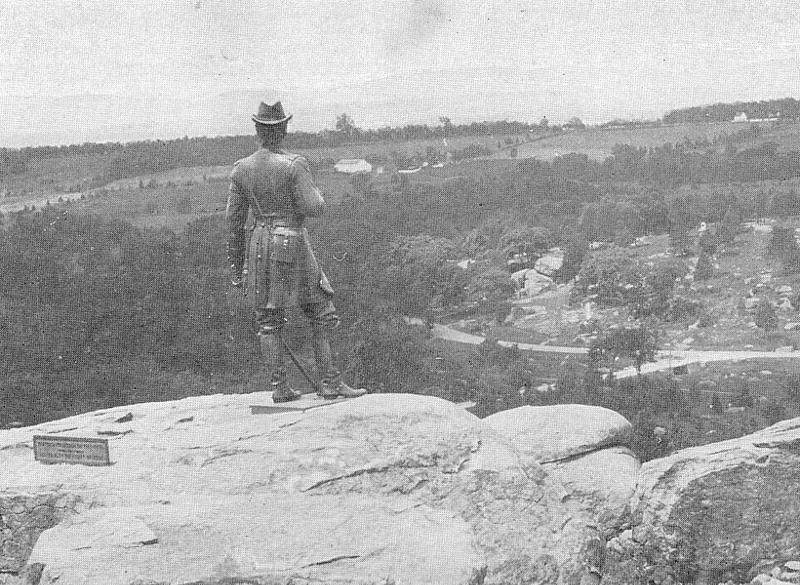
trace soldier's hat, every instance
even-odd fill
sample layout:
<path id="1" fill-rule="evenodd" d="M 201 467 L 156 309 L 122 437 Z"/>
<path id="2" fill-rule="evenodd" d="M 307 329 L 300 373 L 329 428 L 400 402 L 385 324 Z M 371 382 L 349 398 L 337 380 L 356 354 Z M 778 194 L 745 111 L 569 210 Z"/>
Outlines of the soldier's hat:
<path id="1" fill-rule="evenodd" d="M 274 105 L 268 105 L 261 101 L 257 114 L 252 114 L 252 119 L 256 124 L 271 125 L 276 125 L 286 122 L 292 118 L 292 115 L 286 115 L 280 101 L 277 101 Z"/>

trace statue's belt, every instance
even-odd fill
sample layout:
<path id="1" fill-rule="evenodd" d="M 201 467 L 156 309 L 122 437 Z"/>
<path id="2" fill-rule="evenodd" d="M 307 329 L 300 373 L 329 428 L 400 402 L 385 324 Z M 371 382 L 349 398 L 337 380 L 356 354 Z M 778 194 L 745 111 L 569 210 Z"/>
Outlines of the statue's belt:
<path id="1" fill-rule="evenodd" d="M 303 227 L 302 224 L 284 219 L 268 218 L 257 218 L 255 222 L 254 229 L 263 228 L 268 228 L 273 233 L 281 233 L 286 235 L 295 236 L 301 235 Z"/>

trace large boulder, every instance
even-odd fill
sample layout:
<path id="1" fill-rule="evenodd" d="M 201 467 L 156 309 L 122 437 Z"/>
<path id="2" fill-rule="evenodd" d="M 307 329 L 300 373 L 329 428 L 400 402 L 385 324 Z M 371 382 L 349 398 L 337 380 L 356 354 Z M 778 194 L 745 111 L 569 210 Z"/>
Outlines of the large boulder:
<path id="1" fill-rule="evenodd" d="M 542 465 L 550 478 L 561 483 L 571 496 L 584 504 L 585 509 L 596 519 L 604 534 L 612 533 L 629 519 L 630 501 L 635 492 L 641 464 L 637 456 L 628 447 L 610 447 Z"/>
<path id="2" fill-rule="evenodd" d="M 562 267 L 564 258 L 564 252 L 559 248 L 552 248 L 535 262 L 534 269 L 541 274 L 551 277 Z"/>
<path id="3" fill-rule="evenodd" d="M 627 419 L 615 412 L 601 407 L 571 404 L 537 407 L 525 406 L 497 413 L 484 419 L 485 424 L 508 440 L 525 460 L 540 463 L 551 479 L 560 483 L 567 494 L 591 516 L 604 533 L 612 532 L 627 519 L 630 498 L 634 495 L 640 463 L 628 446 L 632 428 Z"/>
<path id="4" fill-rule="evenodd" d="M 129 585 L 133 583 L 217 583 L 230 582 L 409 584 L 578 583 L 601 549 L 595 518 L 534 460 L 522 456 L 506 439 L 473 415 L 441 398 L 396 394 L 372 395 L 303 412 L 252 415 L 248 406 L 269 401 L 265 394 L 202 397 L 104 410 L 27 428 L 0 432 L 0 467 L 13 473 L 0 474 L 1 572 L 41 572 L 41 585 Z M 32 436 L 43 433 L 110 437 L 111 466 L 45 465 L 33 460 Z"/>
<path id="5" fill-rule="evenodd" d="M 527 455 L 540 463 L 553 462 L 608 447 L 628 445 L 632 429 L 630 422 L 617 412 L 602 407 L 574 404 L 546 406 L 525 406 L 500 412 L 485 418 L 484 423 L 497 432 L 506 437 L 519 452 Z"/>
<path id="6" fill-rule="evenodd" d="M 535 297 L 541 293 L 549 290 L 554 287 L 554 281 L 549 277 L 540 273 L 533 269 L 526 270 L 524 285 L 525 290 L 528 297 Z"/>
<path id="7" fill-rule="evenodd" d="M 554 287 L 554 282 L 551 278 L 532 269 L 523 269 L 515 272 L 510 276 L 511 280 L 518 289 L 523 289 L 526 297 L 533 297 Z"/>
<path id="8" fill-rule="evenodd" d="M 785 421 L 751 435 L 718 443 L 682 450 L 668 457 L 647 462 L 642 467 L 633 506 L 633 526 L 609 542 L 605 584 L 665 583 L 746 583 L 765 564 L 800 559 L 800 532 L 797 528 L 797 519 L 800 514 L 800 474 L 800 419 Z"/>

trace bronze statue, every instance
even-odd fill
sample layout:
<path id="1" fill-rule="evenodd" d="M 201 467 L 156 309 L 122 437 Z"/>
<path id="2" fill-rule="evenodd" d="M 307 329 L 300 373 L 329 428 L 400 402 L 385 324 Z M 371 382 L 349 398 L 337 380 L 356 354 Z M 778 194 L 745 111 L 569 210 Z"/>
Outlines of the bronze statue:
<path id="1" fill-rule="evenodd" d="M 312 324 L 314 353 L 322 383 L 315 385 L 320 396 L 327 399 L 362 396 L 367 390 L 352 388 L 342 381 L 341 373 L 334 367 L 327 331 L 339 325 L 339 319 L 332 301 L 333 291 L 313 252 L 304 222 L 305 218 L 322 215 L 325 202 L 314 182 L 306 158 L 280 149 L 291 115 L 286 115 L 280 102 L 270 105 L 261 102 L 258 113 L 252 116 L 261 148 L 251 155 L 236 162 L 233 169 L 227 207 L 228 253 L 233 285 L 245 288 L 245 296 L 254 306 L 262 354 L 270 370 L 274 402 L 297 400 L 302 394 L 288 386 L 286 357 L 294 357 L 281 335 L 286 320 L 285 309 L 296 297 L 300 307 Z M 245 224 L 251 210 L 255 220 L 249 234 Z"/>

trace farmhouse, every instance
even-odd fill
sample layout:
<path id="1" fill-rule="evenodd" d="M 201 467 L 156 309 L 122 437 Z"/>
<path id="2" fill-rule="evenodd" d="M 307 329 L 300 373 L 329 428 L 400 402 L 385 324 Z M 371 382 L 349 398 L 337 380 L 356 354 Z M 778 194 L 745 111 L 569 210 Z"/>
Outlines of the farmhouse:
<path id="1" fill-rule="evenodd" d="M 363 159 L 340 159 L 334 166 L 335 171 L 338 172 L 350 174 L 361 173 L 370 173 L 372 170 L 372 165 Z"/>
<path id="2" fill-rule="evenodd" d="M 746 113 L 744 112 L 738 112 L 733 119 L 733 122 L 746 122 L 748 121 L 748 117 Z"/>

